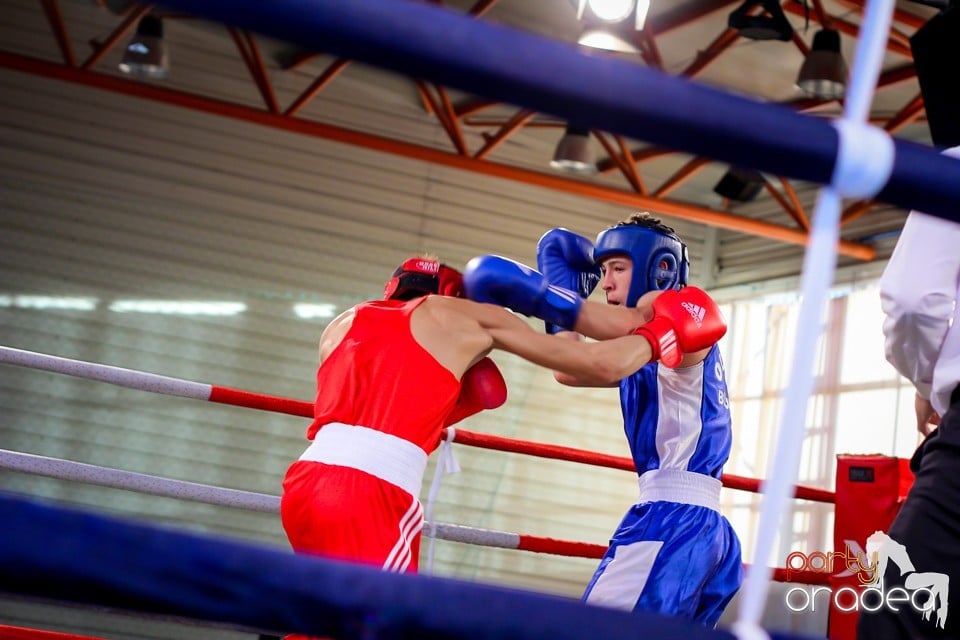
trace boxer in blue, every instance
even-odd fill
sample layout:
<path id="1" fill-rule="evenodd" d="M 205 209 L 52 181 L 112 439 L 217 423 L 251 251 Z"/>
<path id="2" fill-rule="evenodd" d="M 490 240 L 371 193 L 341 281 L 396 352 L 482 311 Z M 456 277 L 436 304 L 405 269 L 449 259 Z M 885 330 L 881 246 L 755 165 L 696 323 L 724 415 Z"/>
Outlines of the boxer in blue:
<path id="1" fill-rule="evenodd" d="M 731 422 L 724 370 L 716 343 L 696 351 L 682 349 L 654 360 L 618 382 L 626 435 L 639 476 L 639 496 L 612 536 L 609 547 L 584 593 L 584 602 L 621 609 L 651 611 L 685 618 L 713 628 L 743 580 L 739 539 L 719 509 L 720 476 L 732 443 Z M 538 266 L 548 284 L 558 291 L 574 291 L 585 299 L 599 283 L 609 304 L 637 307 L 649 318 L 659 295 L 684 290 L 689 264 L 686 247 L 672 230 L 646 214 L 636 214 L 599 234 L 596 243 L 563 228 L 549 230 L 538 243 Z M 522 312 L 529 312 L 502 290 L 508 286 L 502 277 L 497 280 L 499 289 L 494 295 L 470 284 L 482 278 L 470 272 L 466 291 L 471 298 L 498 302 Z M 571 386 L 601 386 L 607 382 L 555 372 L 556 380 Z M 552 334 L 572 327 L 570 321 L 561 326 L 550 324 L 551 316 L 534 310 L 531 314 L 548 320 L 547 329 Z M 695 320 L 702 308 L 695 300 L 680 303 Z M 591 338 L 606 339 L 614 336 L 596 334 L 578 323 L 577 328 Z M 516 292 L 525 286 L 510 283 Z"/>

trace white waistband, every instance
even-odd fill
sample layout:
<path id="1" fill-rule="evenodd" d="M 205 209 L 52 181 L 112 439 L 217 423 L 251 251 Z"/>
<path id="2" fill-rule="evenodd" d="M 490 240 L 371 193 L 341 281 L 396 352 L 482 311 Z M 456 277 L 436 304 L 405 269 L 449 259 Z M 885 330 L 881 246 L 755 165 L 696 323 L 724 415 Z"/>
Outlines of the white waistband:
<path id="1" fill-rule="evenodd" d="M 366 427 L 335 423 L 329 423 L 320 428 L 313 441 L 298 459 L 353 468 L 371 474 L 404 490 L 415 497 L 419 496 L 423 477 L 427 464 L 427 454 L 423 449 L 407 440 Z"/>
<path id="2" fill-rule="evenodd" d="M 720 480 L 703 474 L 675 469 L 657 469 L 647 471 L 639 477 L 639 496 L 638 503 L 662 501 L 701 506 L 719 512 L 719 495 L 722 484 Z"/>

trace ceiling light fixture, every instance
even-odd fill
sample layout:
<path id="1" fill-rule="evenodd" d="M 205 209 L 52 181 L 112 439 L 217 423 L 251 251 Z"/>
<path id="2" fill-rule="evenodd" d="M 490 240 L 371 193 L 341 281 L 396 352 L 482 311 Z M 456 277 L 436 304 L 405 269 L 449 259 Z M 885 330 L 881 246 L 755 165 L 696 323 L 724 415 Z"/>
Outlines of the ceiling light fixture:
<path id="1" fill-rule="evenodd" d="M 793 29 L 782 10 L 778 0 L 745 0 L 743 5 L 729 14 L 728 19 L 728 26 L 738 31 L 739 35 L 745 38 L 756 40 L 772 40 L 791 41 L 793 34 Z M 750 10 L 757 5 L 761 5 L 769 15 L 749 15 Z"/>
<path id="2" fill-rule="evenodd" d="M 649 8 L 649 0 L 578 0 L 577 19 L 583 23 L 583 30 L 577 42 L 583 46 L 627 53 L 638 53 L 639 51 L 634 43 L 635 33 L 643 29 Z"/>
<path id="3" fill-rule="evenodd" d="M 199 300 L 172 300 L 124 299 L 112 302 L 109 306 L 110 312 L 125 313 L 138 313 L 172 315 L 216 316 L 231 316 L 246 312 L 247 304 L 237 302 L 205 301 Z"/>
<path id="4" fill-rule="evenodd" d="M 766 183 L 762 175 L 758 172 L 753 170 L 731 167 L 724 175 L 714 188 L 714 192 L 727 199 L 740 202 L 748 202 L 754 199 Z"/>
<path id="5" fill-rule="evenodd" d="M 151 15 L 146 15 L 139 21 L 135 35 L 125 49 L 119 68 L 124 73 L 138 77 L 155 78 L 162 78 L 167 75 L 169 68 L 167 48 L 163 38 L 163 26 L 161 18 Z"/>
<path id="6" fill-rule="evenodd" d="M 597 169 L 590 144 L 589 129 L 568 123 L 564 135 L 558 143 L 553 158 L 549 164 L 553 168 L 562 171 L 585 174 L 596 173 Z"/>
<path id="7" fill-rule="evenodd" d="M 839 99 L 844 96 L 848 77 L 848 69 L 841 52 L 841 41 L 839 32 L 825 27 L 814 35 L 812 47 L 798 73 L 797 86 L 805 93 L 811 96 L 824 99 Z"/>

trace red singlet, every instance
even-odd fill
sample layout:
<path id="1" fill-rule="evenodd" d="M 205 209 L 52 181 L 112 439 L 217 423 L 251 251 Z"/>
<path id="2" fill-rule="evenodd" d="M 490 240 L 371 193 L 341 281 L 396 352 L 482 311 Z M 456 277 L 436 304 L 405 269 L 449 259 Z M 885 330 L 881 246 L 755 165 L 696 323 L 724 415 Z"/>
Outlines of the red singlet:
<path id="1" fill-rule="evenodd" d="M 283 482 L 281 509 L 282 522 L 294 550 L 368 563 L 393 571 L 416 571 L 423 515 L 417 495 L 426 456 L 438 446 L 444 420 L 455 405 L 461 383 L 414 340 L 410 330 L 410 315 L 426 297 L 408 301 L 380 301 L 358 304 L 350 330 L 318 369 L 314 419 L 307 431 L 307 439 L 316 441 L 289 469 Z"/>

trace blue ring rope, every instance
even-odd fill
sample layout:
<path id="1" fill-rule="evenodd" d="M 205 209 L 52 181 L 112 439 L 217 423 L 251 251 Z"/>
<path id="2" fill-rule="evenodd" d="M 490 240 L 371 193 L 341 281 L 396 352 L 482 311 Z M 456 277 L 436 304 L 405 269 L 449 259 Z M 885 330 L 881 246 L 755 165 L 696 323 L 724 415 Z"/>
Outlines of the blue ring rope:
<path id="1" fill-rule="evenodd" d="M 565 43 L 477 19 L 449 9 L 404 0 L 171 0 L 163 4 L 291 42 L 313 51 L 331 53 L 570 120 L 580 124 L 740 166 L 823 185 L 830 184 L 838 148 L 838 135 L 827 120 L 798 113 L 786 107 L 741 97 L 648 68 L 631 61 L 586 52 L 573 43 Z M 893 173 L 877 198 L 899 207 L 919 209 L 942 218 L 960 221 L 960 160 L 943 156 L 931 147 L 897 139 Z"/>
<path id="2" fill-rule="evenodd" d="M 697 640 L 732 640 L 730 633 L 707 629 L 680 619 L 646 613 L 628 613 L 584 604 L 573 599 L 425 575 L 386 573 L 376 568 L 316 558 L 221 537 L 172 530 L 79 511 L 10 495 L 0 495 L 0 520 L 3 530 L 0 546 L 0 591 L 24 596 L 205 621 L 238 624 L 247 628 L 280 633 L 297 632 L 336 638 L 522 640 L 635 640 L 642 638 Z"/>

